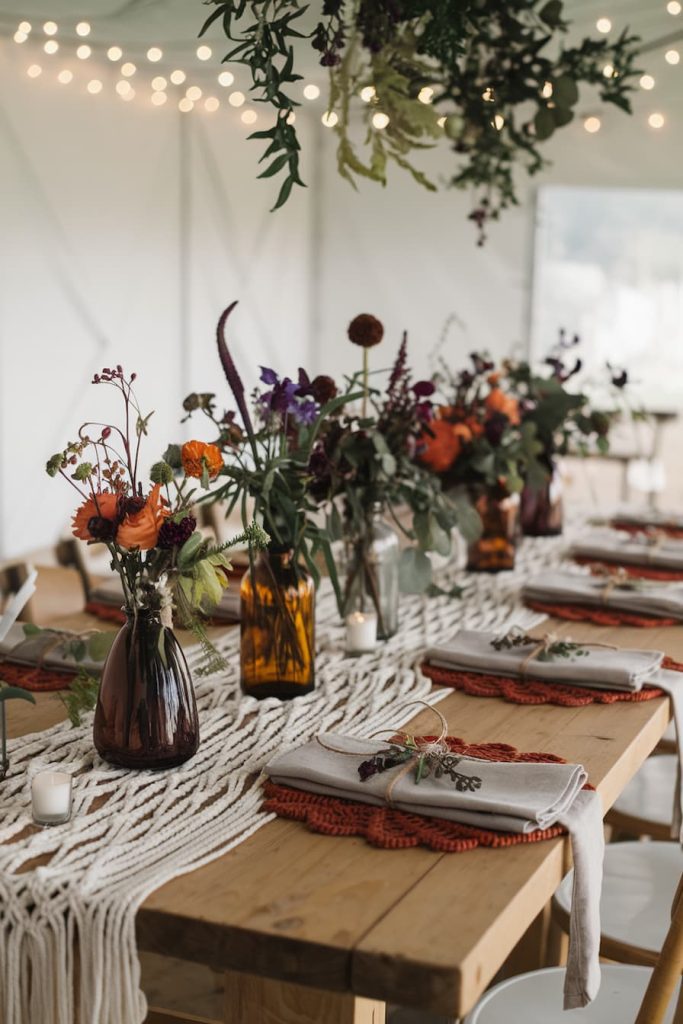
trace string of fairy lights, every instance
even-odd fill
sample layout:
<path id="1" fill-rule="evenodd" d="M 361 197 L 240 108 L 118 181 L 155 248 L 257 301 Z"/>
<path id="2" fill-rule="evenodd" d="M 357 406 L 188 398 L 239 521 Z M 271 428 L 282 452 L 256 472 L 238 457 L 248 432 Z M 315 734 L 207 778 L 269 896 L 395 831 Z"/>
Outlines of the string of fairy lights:
<path id="1" fill-rule="evenodd" d="M 25 47 L 31 54 L 24 73 L 32 80 L 55 81 L 61 86 L 79 87 L 92 96 L 104 94 L 109 84 L 123 102 L 141 101 L 155 108 L 175 108 L 185 115 L 197 110 L 211 115 L 222 109 L 232 111 L 250 129 L 259 121 L 259 114 L 249 103 L 246 94 L 236 87 L 235 73 L 226 68 L 215 70 L 217 57 L 206 42 L 197 46 L 194 55 L 175 60 L 172 45 L 169 53 L 156 44 L 141 50 L 95 39 L 92 23 L 84 20 L 61 26 L 51 19 L 36 25 L 23 19 L 10 34 L 17 46 Z M 671 36 L 647 48 L 663 54 L 662 72 L 681 64 L 681 53 L 675 46 L 667 45 Z M 651 108 L 646 115 L 647 125 L 656 132 L 667 125 L 667 116 L 661 109 Z M 594 136 L 603 126 L 602 118 L 595 112 L 582 116 L 583 129 Z M 300 90 L 303 100 L 313 103 L 321 98 L 321 88 L 310 81 Z M 642 73 L 639 84 L 644 93 L 656 95 L 657 79 L 651 72 Z M 383 130 L 391 123 L 388 114 L 377 108 L 371 118 L 374 129 Z M 594 24 L 599 33 L 608 34 L 613 29 L 612 19 L 601 15 Z M 683 11 L 681 0 L 667 0 L 664 6 L 669 16 L 678 17 Z M 323 126 L 333 128 L 338 122 L 337 112 L 326 110 L 320 115 Z M 360 90 L 360 98 L 366 103 L 377 103 L 374 86 L 366 86 Z M 432 102 L 435 90 L 426 86 L 419 93 L 419 100 L 427 104 Z M 504 118 L 497 113 L 492 122 L 500 131 L 504 125 Z M 542 94 L 547 100 L 552 98 L 552 83 L 547 82 Z M 617 74 L 611 64 L 605 64 L 603 73 L 607 78 Z M 441 117 L 438 124 L 444 125 L 447 117 Z M 289 120 L 294 121 L 297 115 L 292 111 Z"/>

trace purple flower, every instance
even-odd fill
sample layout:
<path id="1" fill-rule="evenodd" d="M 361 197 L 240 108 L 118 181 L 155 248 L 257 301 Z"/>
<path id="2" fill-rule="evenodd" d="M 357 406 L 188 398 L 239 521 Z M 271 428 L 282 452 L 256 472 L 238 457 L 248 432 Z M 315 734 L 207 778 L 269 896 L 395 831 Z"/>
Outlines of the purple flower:
<path id="1" fill-rule="evenodd" d="M 435 384 L 431 381 L 422 380 L 416 383 L 412 387 L 412 391 L 417 398 L 423 398 L 432 396 L 435 391 Z"/>
<path id="2" fill-rule="evenodd" d="M 319 407 L 316 402 L 310 399 L 306 399 L 293 406 L 289 412 L 301 423 L 305 425 L 312 425 L 315 421 L 319 412 Z"/>
<path id="3" fill-rule="evenodd" d="M 270 386 L 278 385 L 279 381 L 279 378 L 277 374 L 274 370 L 261 366 L 261 373 L 260 380 L 264 383 Z"/>

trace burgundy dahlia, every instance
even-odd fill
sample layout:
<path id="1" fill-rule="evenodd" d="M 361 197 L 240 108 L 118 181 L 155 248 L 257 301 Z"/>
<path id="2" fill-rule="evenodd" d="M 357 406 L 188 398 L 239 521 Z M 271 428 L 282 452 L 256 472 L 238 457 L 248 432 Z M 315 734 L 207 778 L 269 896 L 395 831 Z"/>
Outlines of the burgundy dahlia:
<path id="1" fill-rule="evenodd" d="M 355 317 L 351 322 L 348 328 L 348 337 L 355 344 L 363 348 L 369 348 L 379 344 L 382 340 L 384 333 L 384 328 L 381 322 L 376 318 L 369 314 L 363 313 Z"/>
<path id="2" fill-rule="evenodd" d="M 159 531 L 157 546 L 163 549 L 169 549 L 175 546 L 181 547 L 189 538 L 193 533 L 196 527 L 196 520 L 192 515 L 188 515 L 179 522 L 168 519 L 163 523 Z"/>

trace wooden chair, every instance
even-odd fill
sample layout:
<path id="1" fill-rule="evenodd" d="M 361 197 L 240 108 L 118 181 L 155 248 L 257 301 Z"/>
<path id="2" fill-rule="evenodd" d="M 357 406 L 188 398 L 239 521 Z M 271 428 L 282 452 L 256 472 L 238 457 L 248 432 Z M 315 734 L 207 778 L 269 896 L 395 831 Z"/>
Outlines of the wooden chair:
<path id="1" fill-rule="evenodd" d="M 606 847 L 601 902 L 601 956 L 622 963 L 652 966 L 656 963 L 666 935 L 666 923 L 668 912 L 683 870 L 683 852 L 677 842 L 640 842 L 612 843 Z M 554 921 L 568 934 L 573 880 L 573 872 L 569 872 L 554 895 L 552 910 Z"/>
<path id="2" fill-rule="evenodd" d="M 653 969 L 634 965 L 611 964 L 602 966 L 602 981 L 600 991 L 594 1002 L 584 1009 L 571 1011 L 569 1018 L 582 1024 L 683 1024 L 683 996 L 679 993 L 675 1008 L 670 1005 L 683 971 L 683 921 L 682 876 L 674 897 L 671 923 Z M 566 1024 L 568 1017 L 562 1008 L 563 968 L 550 968 L 509 979 L 489 990 L 465 1020 L 464 1024 L 509 1024 L 520 1021 L 530 1024 Z"/>
<path id="3" fill-rule="evenodd" d="M 12 595 L 16 594 L 28 577 L 30 570 L 29 566 L 25 561 L 17 560 L 9 560 L 0 563 L 0 614 L 7 601 Z M 35 612 L 33 599 L 30 599 L 25 606 L 20 615 L 20 621 L 35 623 Z"/>

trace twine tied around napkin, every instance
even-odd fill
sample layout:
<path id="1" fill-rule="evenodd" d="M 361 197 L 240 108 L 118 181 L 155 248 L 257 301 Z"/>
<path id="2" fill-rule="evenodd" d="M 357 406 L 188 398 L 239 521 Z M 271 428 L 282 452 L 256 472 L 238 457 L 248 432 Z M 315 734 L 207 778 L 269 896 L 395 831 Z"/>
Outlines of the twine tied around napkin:
<path id="1" fill-rule="evenodd" d="M 526 679 L 529 666 L 534 660 L 549 661 L 555 657 L 568 658 L 574 655 L 580 657 L 588 655 L 588 648 L 599 648 L 613 650 L 618 650 L 618 646 L 597 642 L 574 643 L 570 638 L 564 639 L 552 632 L 547 632 L 541 637 L 534 637 L 525 633 L 520 627 L 514 626 L 502 637 L 491 641 L 491 645 L 499 651 L 505 648 L 512 648 L 534 644 L 532 649 L 522 662 L 519 668 L 519 675 L 521 679 Z"/>
<path id="2" fill-rule="evenodd" d="M 399 781 L 414 770 L 416 786 L 425 775 L 433 774 L 436 779 L 446 775 L 454 782 L 456 790 L 473 792 L 481 788 L 482 782 L 480 777 L 455 771 L 463 757 L 452 752 L 447 744 L 448 722 L 437 708 L 420 699 L 406 705 L 421 704 L 437 716 L 440 723 L 440 731 L 436 739 L 423 740 L 404 732 L 400 733 L 404 742 L 392 738 L 389 748 L 380 750 L 369 759 L 364 760 L 357 768 L 362 782 L 374 775 L 395 768 L 400 768 L 389 781 L 384 793 L 384 799 L 388 807 L 394 806 L 392 796 Z M 348 756 L 360 756 L 351 752 L 329 747 L 318 734 L 316 741 L 325 749 Z M 383 732 L 391 731 L 394 736 L 393 730 L 379 730 Z"/>
<path id="3" fill-rule="evenodd" d="M 92 628 L 82 631 L 74 631 L 66 629 L 47 629 L 41 630 L 37 629 L 30 634 L 25 634 L 24 638 L 11 649 L 10 654 L 15 656 L 21 652 L 22 647 L 31 643 L 38 632 L 47 639 L 36 656 L 35 664 L 38 668 L 42 668 L 48 655 L 63 647 L 85 643 L 100 632 L 96 629 Z"/>

